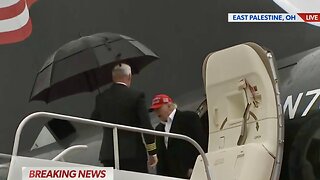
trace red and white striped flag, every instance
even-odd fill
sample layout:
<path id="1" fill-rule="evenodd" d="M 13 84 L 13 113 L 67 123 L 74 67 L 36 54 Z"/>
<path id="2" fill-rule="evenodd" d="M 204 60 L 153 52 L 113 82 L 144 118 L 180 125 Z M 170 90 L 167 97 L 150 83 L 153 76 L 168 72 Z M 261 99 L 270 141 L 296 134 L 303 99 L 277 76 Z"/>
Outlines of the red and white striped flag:
<path id="1" fill-rule="evenodd" d="M 31 6 L 36 0 L 0 0 L 0 44 L 6 44 L 18 42 L 25 40 L 31 34 L 32 30 L 32 25 L 31 20 L 29 14 L 29 9 Z"/>

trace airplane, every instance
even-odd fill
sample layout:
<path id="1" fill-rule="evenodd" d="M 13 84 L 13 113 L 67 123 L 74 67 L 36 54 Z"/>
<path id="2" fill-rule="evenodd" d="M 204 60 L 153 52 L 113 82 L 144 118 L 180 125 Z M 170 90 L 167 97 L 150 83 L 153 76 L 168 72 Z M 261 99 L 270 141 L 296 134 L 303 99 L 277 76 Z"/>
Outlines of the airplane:
<path id="1" fill-rule="evenodd" d="M 319 100 L 318 102 L 319 92 L 319 87 L 315 83 L 319 72 L 311 67 L 316 67 L 319 62 L 320 54 L 320 46 L 312 49 L 293 55 L 277 61 L 277 66 L 280 84 L 281 100 L 285 122 L 285 138 L 283 159 L 280 179 L 292 179 L 296 180 L 301 179 L 318 179 L 319 175 L 318 171 L 319 167 L 319 150 L 320 146 L 319 141 L 320 135 L 318 118 Z M 197 109 L 197 111 L 205 125 L 208 120 L 207 102 L 205 98 L 202 97 L 203 101 Z"/>
<path id="2" fill-rule="evenodd" d="M 315 110 L 310 108 L 315 102 L 318 97 L 318 89 L 314 90 L 306 91 L 306 96 L 315 95 L 312 97 L 301 101 L 304 92 L 300 92 L 296 101 L 291 100 L 293 95 L 288 95 L 284 103 L 283 111 L 290 119 L 286 121 L 286 128 L 291 130 L 286 134 L 286 138 L 290 132 L 295 131 L 285 142 L 284 159 L 282 166 L 282 170 L 281 179 L 317 179 L 317 172 L 313 169 L 317 169 L 319 164 L 317 151 L 320 147 L 315 143 L 319 142 L 319 134 L 317 120 L 316 116 L 311 115 L 305 116 Z M 97 155 L 101 140 L 101 129 L 93 128 L 83 127 L 76 123 L 70 124 L 55 120 L 50 120 L 42 130 L 37 139 L 31 152 L 21 152 L 22 156 L 32 157 L 36 154 L 36 158 L 54 158 L 57 153 L 70 145 L 85 144 L 89 147 L 87 152 L 85 150 L 85 154 L 80 160 L 78 156 L 64 157 L 68 162 L 89 164 L 99 166 L 97 163 L 98 159 Z M 305 62 L 313 65 L 317 64 L 317 59 L 319 56 L 320 47 L 317 48 L 304 52 L 298 54 L 283 60 L 284 63 L 278 65 L 279 75 L 285 70 L 291 69 L 291 73 L 299 72 L 304 73 L 304 68 L 310 68 L 310 66 L 305 66 Z M 204 123 L 208 123 L 208 110 L 207 106 L 208 100 L 204 100 L 196 110 Z M 292 76 L 283 80 L 282 84 L 288 85 L 288 81 L 301 82 L 291 78 L 293 77 L 298 78 L 302 77 L 300 73 L 296 76 Z M 187 103 L 182 109 L 191 109 L 192 105 L 194 109 L 194 104 Z M 303 116 L 310 118 L 306 121 L 299 122 Z M 202 96 L 201 98 L 197 98 L 196 104 L 197 104 L 206 97 Z M 259 121 L 261 129 L 265 120 Z M 290 138 L 299 138 L 291 143 Z M 243 114 L 241 110 L 240 113 L 235 111 L 238 116 Z M 215 144 L 220 141 L 209 140 Z M 220 100 L 216 100 L 218 104 L 224 102 Z M 232 63 L 235 59 L 228 58 Z M 258 89 L 262 90 L 261 86 L 257 85 Z M 282 85 L 279 89 L 287 88 Z M 296 121 L 300 124 L 297 129 Z M 237 103 L 235 104 L 239 105 L 239 101 L 236 97 Z M 305 106 L 299 105 L 302 101 Z M 294 116 L 298 116 L 297 120 L 295 121 Z M 234 114 L 231 114 L 231 119 L 235 116 Z M 239 109 L 243 109 L 242 104 Z M 226 74 L 231 71 L 225 71 Z M 266 96 L 263 94 L 262 99 Z M 306 174 L 305 170 L 309 170 Z M 193 96 L 196 93 L 192 92 Z M 306 164 L 311 165 L 306 167 Z M 306 86 L 307 89 L 311 87 Z M 181 102 L 178 97 L 177 100 Z M 288 157 L 287 153 L 290 152 Z"/>
<path id="3" fill-rule="evenodd" d="M 253 41 L 272 49 L 279 65 L 280 82 L 285 82 L 286 86 L 280 85 L 282 99 L 286 120 L 286 135 L 284 159 L 282 168 L 281 179 L 315 179 L 320 177 L 314 169 L 318 169 L 320 163 L 316 159 L 319 146 L 316 122 L 308 123 L 316 112 L 317 88 L 316 83 L 307 83 L 311 80 L 316 82 L 317 72 L 308 70 L 317 65 L 315 60 L 313 65 L 303 58 L 316 60 L 319 44 L 319 27 L 302 23 L 281 24 L 269 23 L 260 24 L 254 23 L 228 23 L 226 17 L 228 12 L 285 12 L 273 2 L 265 0 L 257 2 L 246 1 L 227 3 L 221 0 L 204 2 L 160 1 L 155 2 L 141 1 L 133 3 L 125 0 L 114 2 L 95 1 L 95 3 L 78 0 L 70 2 L 43 0 L 34 1 L 29 9 L 29 17 L 32 21 L 32 33 L 19 42 L 1 45 L 0 49 L 3 60 L 1 65 L 2 79 L 3 84 L 1 96 L 2 102 L 1 110 L 3 124 L 0 128 L 2 134 L 0 138 L 1 145 L 0 152 L 10 154 L 12 150 L 14 134 L 21 119 L 32 112 L 41 110 L 73 115 L 88 117 L 93 106 L 94 94 L 84 94 L 67 98 L 50 104 L 46 104 L 39 102 L 28 102 L 29 94 L 35 74 L 49 54 L 63 44 L 78 37 L 102 31 L 118 32 L 138 39 L 160 54 L 161 60 L 151 65 L 134 78 L 134 87 L 145 90 L 147 97 L 151 98 L 154 93 L 165 92 L 182 101 L 181 106 L 191 110 L 196 110 L 197 103 L 205 99 L 202 87 L 201 67 L 204 56 L 211 52 L 244 42 Z M 22 143 L 22 154 L 29 155 L 34 153 L 40 156 L 45 149 L 54 149 L 58 151 L 83 136 L 83 142 L 90 142 L 91 138 L 99 139 L 100 135 L 95 128 L 87 128 L 77 124 L 72 124 L 77 133 L 77 137 L 68 136 L 63 140 L 58 140 L 55 130 L 47 129 L 54 132 L 49 142 L 56 142 L 49 144 L 42 144 L 43 148 L 38 147 L 42 145 L 36 140 L 44 124 L 31 124 L 32 129 L 25 133 L 26 139 Z M 96 165 L 96 159 L 89 156 L 84 158 L 91 164 Z M 90 149 L 92 154 L 98 154 L 98 149 Z M 307 130 L 309 126 L 315 128 L 313 133 Z M 49 133 L 44 129 L 44 134 Z M 307 137 L 306 132 L 310 133 Z M 50 157 L 54 156 L 53 152 Z"/>

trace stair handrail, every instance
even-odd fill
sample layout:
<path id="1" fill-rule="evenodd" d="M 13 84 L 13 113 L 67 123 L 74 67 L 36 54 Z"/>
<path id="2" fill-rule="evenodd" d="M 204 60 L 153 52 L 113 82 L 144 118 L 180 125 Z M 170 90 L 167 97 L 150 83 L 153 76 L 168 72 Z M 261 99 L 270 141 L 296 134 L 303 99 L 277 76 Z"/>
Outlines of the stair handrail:
<path id="1" fill-rule="evenodd" d="M 119 169 L 119 161 L 118 142 L 118 138 L 117 129 L 119 129 L 134 132 L 138 132 L 153 135 L 167 137 L 184 140 L 192 144 L 199 152 L 203 160 L 206 175 L 208 180 L 212 180 L 212 174 L 209 170 L 209 163 L 204 151 L 201 147 L 196 141 L 189 137 L 185 135 L 180 134 L 163 132 L 147 129 L 117 124 L 98 121 L 99 120 L 95 120 L 84 118 L 61 114 L 48 112 L 34 112 L 23 119 L 20 123 L 17 129 L 15 136 L 14 144 L 13 149 L 12 156 L 17 156 L 18 152 L 19 144 L 22 131 L 26 124 L 33 119 L 42 117 L 47 118 L 54 118 L 62 120 L 80 123 L 91 125 L 100 126 L 113 129 L 114 149 L 115 165 L 115 169 Z"/>

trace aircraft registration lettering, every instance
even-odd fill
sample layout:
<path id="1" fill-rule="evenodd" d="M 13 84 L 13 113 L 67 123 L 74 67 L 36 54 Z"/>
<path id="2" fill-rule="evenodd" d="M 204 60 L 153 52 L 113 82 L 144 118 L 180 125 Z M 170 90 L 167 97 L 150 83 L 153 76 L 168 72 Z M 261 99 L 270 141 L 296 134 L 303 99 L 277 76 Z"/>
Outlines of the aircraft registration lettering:
<path id="1" fill-rule="evenodd" d="M 289 119 L 293 119 L 295 115 L 297 109 L 302 97 L 303 93 L 299 93 L 299 94 L 296 101 L 295 102 L 294 106 L 292 106 L 292 95 L 288 96 L 283 106 L 283 114 L 285 114 L 287 107 L 288 109 Z"/>
<path id="2" fill-rule="evenodd" d="M 302 98 L 304 93 L 299 93 L 299 94 L 296 100 L 293 105 L 292 95 L 287 96 L 287 97 L 284 103 L 283 108 L 283 112 L 285 115 L 287 108 L 288 110 L 289 119 L 294 119 L 296 112 L 298 108 L 300 102 Z M 310 102 L 309 102 L 307 106 L 301 115 L 301 117 L 302 117 L 306 116 L 308 112 L 309 112 L 311 108 L 319 97 L 320 95 L 320 89 L 317 89 L 308 91 L 307 92 L 305 96 L 307 96 L 314 95 Z"/>
<path id="3" fill-rule="evenodd" d="M 315 89 L 317 90 L 308 91 L 306 95 L 306 96 L 313 95 L 314 93 L 314 97 L 313 98 L 308 105 L 302 115 L 303 118 L 307 113 L 308 113 L 312 106 L 318 98 L 320 94 L 320 89 Z"/>

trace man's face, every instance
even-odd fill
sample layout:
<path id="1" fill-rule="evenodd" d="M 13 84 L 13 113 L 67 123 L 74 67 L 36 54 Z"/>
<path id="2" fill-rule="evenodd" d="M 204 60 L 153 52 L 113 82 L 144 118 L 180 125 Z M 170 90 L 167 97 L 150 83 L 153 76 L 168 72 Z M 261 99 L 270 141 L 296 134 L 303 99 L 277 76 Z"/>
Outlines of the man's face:
<path id="1" fill-rule="evenodd" d="M 167 119 L 172 111 L 170 107 L 171 107 L 171 105 L 167 103 L 168 104 L 164 104 L 159 108 L 154 110 L 155 113 L 162 122 L 166 122 L 167 120 Z"/>

